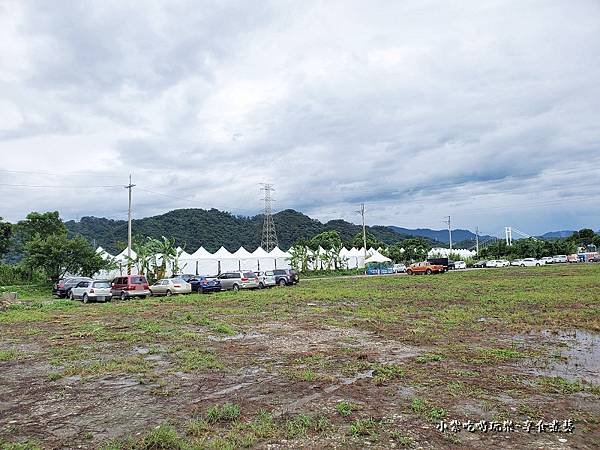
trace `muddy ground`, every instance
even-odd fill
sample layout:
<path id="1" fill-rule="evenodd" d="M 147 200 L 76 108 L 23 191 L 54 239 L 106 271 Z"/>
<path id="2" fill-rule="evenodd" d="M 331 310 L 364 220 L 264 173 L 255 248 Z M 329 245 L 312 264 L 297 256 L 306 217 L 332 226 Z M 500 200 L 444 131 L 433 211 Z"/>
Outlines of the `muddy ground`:
<path id="1" fill-rule="evenodd" d="M 265 291 L 83 305 L 65 302 L 25 305 L 0 312 L 0 441 L 7 449 L 16 442 L 44 448 L 226 448 L 247 447 L 272 448 L 454 448 L 598 448 L 600 444 L 600 298 L 597 293 L 600 267 L 561 267 L 452 274 L 436 277 L 400 277 L 302 282 L 299 286 Z M 237 417 L 211 419 L 211 408 L 227 403 L 240 407 Z M 171 434 L 151 447 L 148 433 L 165 423 Z M 564 300 L 576 286 L 585 293 L 585 299 Z M 493 420 L 502 431 L 484 430 Z M 461 421 L 460 431 L 452 432 L 453 420 Z M 469 432 L 470 422 L 480 423 Z M 530 432 L 522 429 L 530 421 Z"/>

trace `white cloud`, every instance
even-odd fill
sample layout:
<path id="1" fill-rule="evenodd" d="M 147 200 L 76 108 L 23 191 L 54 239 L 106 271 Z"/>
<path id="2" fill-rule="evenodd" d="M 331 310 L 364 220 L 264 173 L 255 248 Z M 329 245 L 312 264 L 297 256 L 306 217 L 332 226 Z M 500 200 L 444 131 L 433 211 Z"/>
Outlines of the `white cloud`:
<path id="1" fill-rule="evenodd" d="M 141 189 L 167 194 L 160 196 L 139 190 L 136 215 L 154 214 L 177 207 L 215 207 L 248 214 L 260 211 L 258 182 L 275 182 L 279 208 L 298 208 L 323 220 L 340 217 L 356 221 L 356 202 L 365 201 L 369 206 L 369 223 L 438 227 L 442 216 L 453 214 L 461 226 L 494 230 L 508 224 L 534 232 L 589 225 L 600 217 L 584 207 L 600 194 L 591 172 L 600 142 L 598 103 L 600 99 L 600 4 L 591 0 L 571 4 L 542 0 L 529 2 L 345 2 L 188 2 L 112 2 L 50 5 L 43 1 L 5 2 L 0 9 L 0 150 L 4 169 L 60 172 L 62 177 L 45 176 L 48 184 L 81 179 L 84 170 L 124 184 L 130 171 Z M 8 200 L 1 214 L 15 220 L 33 209 L 58 209 L 67 217 L 120 214 L 119 191 L 78 191 L 21 189 L 17 199 L 14 188 L 0 186 L 0 193 Z M 31 184 L 31 176 L 14 173 L 6 177 L 14 184 Z"/>

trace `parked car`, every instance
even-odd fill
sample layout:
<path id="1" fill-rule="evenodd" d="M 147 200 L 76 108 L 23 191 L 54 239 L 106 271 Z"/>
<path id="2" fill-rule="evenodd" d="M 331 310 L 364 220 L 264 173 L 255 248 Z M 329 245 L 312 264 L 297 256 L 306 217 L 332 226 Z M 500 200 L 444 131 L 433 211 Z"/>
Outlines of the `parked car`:
<path id="1" fill-rule="evenodd" d="M 410 275 L 419 274 L 426 274 L 428 275 L 436 273 L 442 273 L 446 272 L 446 267 L 442 265 L 438 264 L 431 264 L 428 260 L 423 262 L 415 263 L 410 265 L 407 269 L 406 273 Z"/>
<path id="2" fill-rule="evenodd" d="M 69 298 L 71 289 L 75 286 L 81 281 L 92 281 L 92 279 L 87 277 L 69 277 L 60 280 L 56 283 L 53 286 L 52 294 L 60 298 Z"/>
<path id="3" fill-rule="evenodd" d="M 541 263 L 544 264 L 550 264 L 554 263 L 553 257 L 542 257 L 540 260 Z"/>
<path id="4" fill-rule="evenodd" d="M 176 294 L 188 294 L 192 292 L 191 284 L 187 282 L 181 278 L 167 278 L 156 281 L 156 283 L 149 287 L 150 291 L 153 296 L 170 296 Z"/>
<path id="5" fill-rule="evenodd" d="M 109 280 L 85 280 L 79 282 L 77 285 L 71 288 L 69 296 L 70 300 L 81 299 L 85 303 L 92 301 L 109 301 L 112 299 L 111 284 Z"/>
<path id="6" fill-rule="evenodd" d="M 215 278 L 212 278 L 200 275 L 195 276 L 191 276 L 187 277 L 187 279 L 182 276 L 182 279 L 190 284 L 192 292 L 206 293 L 220 291 L 221 289 L 221 284 L 219 280 Z"/>
<path id="7" fill-rule="evenodd" d="M 499 265 L 499 261 L 497 260 L 490 260 L 486 262 L 485 267 L 489 268 L 498 267 L 502 267 Z"/>
<path id="8" fill-rule="evenodd" d="M 402 273 L 406 272 L 406 268 L 405 264 L 399 263 L 400 264 L 395 264 L 393 265 L 393 269 L 394 273 Z"/>
<path id="9" fill-rule="evenodd" d="M 556 255 L 552 257 L 553 261 L 553 263 L 568 263 L 568 260 L 567 255 Z"/>
<path id="10" fill-rule="evenodd" d="M 455 265 L 455 269 L 466 269 L 467 267 L 467 265 L 465 261 L 457 261 L 453 264 Z"/>
<path id="11" fill-rule="evenodd" d="M 521 266 L 524 267 L 540 266 L 543 264 L 540 260 L 533 258 L 526 258 L 521 260 Z"/>
<path id="12" fill-rule="evenodd" d="M 445 270 L 451 270 L 455 268 L 454 265 L 454 261 L 451 260 L 447 258 L 428 258 L 427 261 L 431 264 L 436 265 L 440 265 L 444 266 Z"/>
<path id="13" fill-rule="evenodd" d="M 148 283 L 145 277 L 140 275 L 127 275 L 125 276 L 116 277 L 112 282 L 111 292 L 113 297 L 118 297 L 122 300 L 135 297 L 145 298 L 151 294 Z"/>
<path id="14" fill-rule="evenodd" d="M 510 266 L 510 262 L 508 260 L 500 259 L 502 260 L 497 260 L 497 267 L 508 267 Z"/>
<path id="15" fill-rule="evenodd" d="M 295 270 L 291 269 L 277 269 L 273 270 L 273 274 L 274 273 L 277 285 L 282 286 L 289 285 L 298 284 L 300 280 L 299 275 Z"/>
<path id="16" fill-rule="evenodd" d="M 522 259 L 517 259 L 513 260 L 510 264 L 512 266 L 521 266 L 522 264 Z"/>
<path id="17" fill-rule="evenodd" d="M 488 261 L 486 260 L 481 260 L 473 264 L 473 267 L 478 268 L 485 268 Z"/>
<path id="18" fill-rule="evenodd" d="M 572 254 L 567 256 L 567 261 L 570 263 L 579 263 L 580 261 L 580 260 L 577 254 Z"/>
<path id="19" fill-rule="evenodd" d="M 231 272 L 227 272 L 220 274 L 217 278 L 220 282 L 222 290 L 230 290 L 237 291 L 241 289 L 254 289 L 259 287 L 259 282 L 257 276 L 251 271 L 235 271 Z"/>
<path id="20" fill-rule="evenodd" d="M 254 272 L 258 279 L 259 289 L 269 288 L 277 285 L 275 275 L 272 271 L 263 271 L 265 272 L 257 271 L 259 272 Z"/>

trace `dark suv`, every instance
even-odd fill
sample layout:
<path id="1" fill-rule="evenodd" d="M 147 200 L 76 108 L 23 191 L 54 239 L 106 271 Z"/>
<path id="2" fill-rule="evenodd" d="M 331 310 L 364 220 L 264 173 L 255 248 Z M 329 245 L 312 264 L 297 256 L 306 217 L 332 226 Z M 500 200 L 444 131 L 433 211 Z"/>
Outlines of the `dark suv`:
<path id="1" fill-rule="evenodd" d="M 70 294 L 71 289 L 75 286 L 82 281 L 92 281 L 92 278 L 82 277 L 70 277 L 61 279 L 55 284 L 53 286 L 52 294 L 59 298 L 68 298 Z"/>
<path id="2" fill-rule="evenodd" d="M 291 285 L 299 283 L 299 275 L 295 270 L 291 269 L 274 269 L 273 272 L 275 279 L 277 285 L 282 286 Z"/>

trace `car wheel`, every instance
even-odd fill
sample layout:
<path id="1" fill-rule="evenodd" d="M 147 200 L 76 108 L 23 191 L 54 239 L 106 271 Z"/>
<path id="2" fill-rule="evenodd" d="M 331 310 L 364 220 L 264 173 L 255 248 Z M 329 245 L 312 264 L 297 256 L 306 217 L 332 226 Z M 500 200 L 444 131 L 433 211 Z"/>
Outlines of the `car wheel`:
<path id="1" fill-rule="evenodd" d="M 540 264 L 538 263 L 535 265 L 538 267 L 540 267 Z"/>
<path id="2" fill-rule="evenodd" d="M 124 291 L 122 291 L 120 295 L 120 299 L 123 301 L 125 301 L 128 297 L 126 292 Z"/>
<path id="3" fill-rule="evenodd" d="M 232 289 L 234 292 L 238 292 L 239 290 L 239 286 L 236 284 L 235 283 L 232 287 Z"/>
<path id="4" fill-rule="evenodd" d="M 525 267 L 525 264 L 521 264 L 521 267 Z"/>
<path id="5" fill-rule="evenodd" d="M 411 275 L 413 274 L 412 270 L 408 269 L 406 272 L 407 275 Z"/>
<path id="6" fill-rule="evenodd" d="M 425 273 L 428 275 L 431 275 L 432 274 L 432 270 L 431 269 L 427 269 Z"/>
<path id="7" fill-rule="evenodd" d="M 72 291 L 69 291 L 66 296 L 68 298 L 71 300 L 75 300 L 75 297 Z"/>
<path id="8" fill-rule="evenodd" d="M 265 286 L 264 285 L 261 281 L 259 284 L 259 289 L 264 289 Z"/>
<path id="9" fill-rule="evenodd" d="M 283 278 L 278 281 L 278 285 L 282 287 L 286 286 L 286 282 Z"/>
<path id="10" fill-rule="evenodd" d="M 171 290 L 167 290 L 165 295 L 168 297 L 172 296 L 172 294 Z"/>
<path id="11" fill-rule="evenodd" d="M 86 304 L 89 302 L 89 298 L 87 294 L 84 294 L 82 298 L 82 302 Z"/>
<path id="12" fill-rule="evenodd" d="M 139 297 L 142 299 L 144 299 L 148 296 L 144 295 Z"/>

